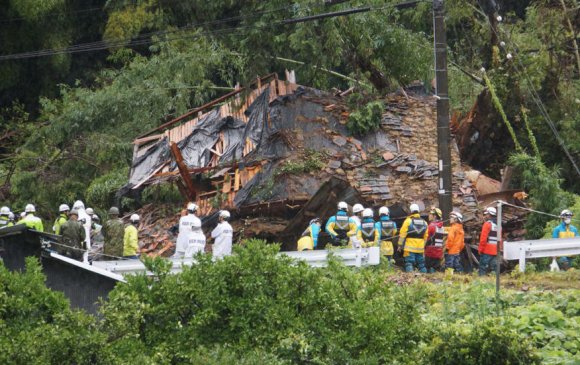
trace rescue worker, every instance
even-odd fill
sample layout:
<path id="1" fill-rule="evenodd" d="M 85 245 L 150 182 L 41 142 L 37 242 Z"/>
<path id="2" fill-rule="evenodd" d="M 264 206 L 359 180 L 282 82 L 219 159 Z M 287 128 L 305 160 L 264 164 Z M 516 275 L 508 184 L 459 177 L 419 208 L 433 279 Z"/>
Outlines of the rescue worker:
<path id="1" fill-rule="evenodd" d="M 201 221 L 195 214 L 198 208 L 198 206 L 194 203 L 189 203 L 187 207 L 187 215 L 181 217 L 179 221 L 177 242 L 176 243 L 176 250 L 173 257 L 178 258 L 184 257 L 189 245 L 190 238 L 192 245 L 196 242 L 192 242 L 198 239 L 198 234 L 201 230 Z M 205 246 L 205 235 L 203 245 Z M 199 245 L 202 243 L 198 242 L 196 243 Z M 196 233 L 194 235 L 194 229 Z"/>
<path id="2" fill-rule="evenodd" d="M 130 224 L 127 225 L 124 230 L 123 251 L 123 257 L 126 259 L 138 259 L 139 257 L 137 253 L 139 248 L 138 243 L 138 228 L 140 217 L 136 214 L 132 214 L 130 217 Z"/>
<path id="3" fill-rule="evenodd" d="M 222 258 L 231 255 L 232 251 L 233 230 L 231 226 L 228 221 L 230 218 L 230 214 L 227 210 L 223 210 L 219 212 L 218 220 L 218 224 L 211 233 L 211 237 L 214 239 L 212 254 L 214 258 Z"/>
<path id="4" fill-rule="evenodd" d="M 10 218 L 11 211 L 10 210 L 7 206 L 4 206 L 0 208 L 0 229 L 2 228 L 9 227 L 13 226 L 13 223 L 11 223 Z"/>
<path id="5" fill-rule="evenodd" d="M 103 225 L 102 230 L 104 240 L 103 251 L 105 260 L 114 260 L 119 258 L 123 255 L 124 247 L 124 224 L 119 218 L 119 210 L 116 206 L 109 209 L 109 215 L 110 219 Z"/>
<path id="6" fill-rule="evenodd" d="M 92 217 L 93 223 L 91 230 L 91 249 L 89 252 L 89 261 L 102 260 L 107 259 L 101 254 L 103 253 L 104 239 L 102 232 L 102 226 L 100 223 L 100 219 L 95 213 Z"/>
<path id="7" fill-rule="evenodd" d="M 353 214 L 351 217 L 352 220 L 360 227 L 362 219 L 362 214 L 364 210 L 364 208 L 362 204 L 356 203 L 358 204 L 354 204 L 352 209 L 353 213 Z"/>
<path id="8" fill-rule="evenodd" d="M 441 262 L 443 258 L 443 254 L 444 242 L 447 235 L 443 227 L 442 212 L 439 208 L 432 207 L 428 216 L 429 223 L 428 228 L 428 235 L 425 250 L 425 261 L 427 272 L 432 273 L 440 271 L 442 267 Z"/>
<path id="9" fill-rule="evenodd" d="M 85 231 L 83 225 L 78 220 L 78 212 L 74 209 L 69 212 L 69 219 L 62 224 L 59 228 L 62 236 L 62 245 L 57 245 L 57 252 L 62 255 L 72 258 L 78 261 L 82 261 L 84 252 L 86 250 L 85 241 Z"/>
<path id="10" fill-rule="evenodd" d="M 463 217 L 461 213 L 456 211 L 450 212 L 450 221 L 451 225 L 449 229 L 446 245 L 445 264 L 446 272 L 453 273 L 453 271 L 459 272 L 463 272 L 463 268 L 460 259 L 460 255 L 465 246 L 464 239 L 464 232 L 462 223 Z"/>
<path id="11" fill-rule="evenodd" d="M 379 240 L 380 242 L 380 251 L 382 256 L 386 256 L 387 260 L 391 263 L 394 263 L 393 257 L 394 253 L 394 248 L 393 241 L 397 233 L 397 227 L 395 222 L 390 219 L 390 212 L 388 207 L 384 206 L 379 209 L 379 219 L 376 223 L 377 229 L 379 230 L 380 236 Z"/>
<path id="12" fill-rule="evenodd" d="M 552 238 L 571 238 L 579 236 L 578 230 L 575 226 L 571 225 L 571 220 L 573 213 L 569 210 L 565 208 L 560 215 L 561 223 L 553 229 L 552 234 Z M 569 270 L 571 263 L 571 259 L 568 257 L 558 257 L 558 262 L 563 270 Z"/>
<path id="13" fill-rule="evenodd" d="M 424 254 L 425 241 L 426 241 L 428 234 L 428 223 L 420 217 L 420 207 L 416 204 L 410 204 L 410 210 L 411 214 L 406 218 L 401 228 L 399 235 L 399 251 L 403 251 L 403 256 L 405 260 L 405 272 L 412 272 L 415 266 L 421 273 L 426 273 Z"/>
<path id="14" fill-rule="evenodd" d="M 301 236 L 303 236 L 298 240 L 297 247 L 298 251 L 310 250 L 314 250 L 317 246 L 318 239 L 321 229 L 321 224 L 319 218 L 315 218 L 310 221 L 308 226 Z"/>
<path id="15" fill-rule="evenodd" d="M 82 224 L 85 229 L 85 236 L 86 250 L 84 258 L 84 261 L 88 261 L 88 251 L 91 247 L 91 239 L 90 235 L 91 231 L 92 221 L 91 217 L 86 212 L 84 203 L 78 199 L 73 205 L 73 209 L 76 209 L 78 212 L 78 219 Z"/>
<path id="16" fill-rule="evenodd" d="M 484 212 L 484 218 L 485 222 L 483 224 L 480 236 L 478 251 L 480 255 L 479 270 L 479 275 L 481 276 L 485 275 L 489 272 L 495 270 L 496 265 L 496 261 L 498 241 L 498 228 L 496 222 L 495 223 L 497 212 L 494 207 L 488 207 Z"/>
<path id="17" fill-rule="evenodd" d="M 10 212 L 9 215 L 9 221 L 8 226 L 14 226 L 15 222 L 15 216 L 13 212 Z"/>
<path id="18" fill-rule="evenodd" d="M 326 232 L 330 235 L 334 245 L 339 246 L 345 246 L 348 241 L 349 241 L 350 237 L 356 235 L 358 227 L 355 221 L 349 217 L 347 212 L 348 206 L 346 202 L 338 202 L 338 210 L 336 215 L 330 217 L 327 222 L 325 228 Z"/>
<path id="19" fill-rule="evenodd" d="M 59 215 L 56 219 L 52 228 L 54 233 L 58 235 L 60 235 L 60 229 L 61 225 L 65 223 L 68 219 L 68 215 L 70 210 L 69 206 L 66 204 L 61 204 L 59 207 Z"/>
<path id="20" fill-rule="evenodd" d="M 363 210 L 361 224 L 356 235 L 361 242 L 362 247 L 373 247 L 379 245 L 380 231 L 377 227 L 374 218 L 374 213 L 372 209 L 368 208 Z"/>
<path id="21" fill-rule="evenodd" d="M 25 216 L 16 224 L 25 224 L 29 229 L 33 229 L 38 231 L 42 233 L 44 229 L 42 221 L 40 218 L 35 216 L 34 214 L 36 211 L 34 204 L 27 204 L 25 208 Z"/>

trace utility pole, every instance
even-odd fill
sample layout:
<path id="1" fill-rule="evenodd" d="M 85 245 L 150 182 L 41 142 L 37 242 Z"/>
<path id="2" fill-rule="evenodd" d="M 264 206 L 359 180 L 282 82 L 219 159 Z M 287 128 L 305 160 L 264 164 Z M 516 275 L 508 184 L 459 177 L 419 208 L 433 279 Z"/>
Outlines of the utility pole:
<path id="1" fill-rule="evenodd" d="M 434 43 L 437 109 L 437 130 L 438 152 L 438 183 L 439 207 L 442 211 L 444 220 L 449 219 L 449 214 L 452 210 L 452 183 L 451 166 L 449 116 L 448 80 L 447 73 L 447 65 L 446 52 L 447 46 L 444 15 L 444 0 L 433 0 Z"/>

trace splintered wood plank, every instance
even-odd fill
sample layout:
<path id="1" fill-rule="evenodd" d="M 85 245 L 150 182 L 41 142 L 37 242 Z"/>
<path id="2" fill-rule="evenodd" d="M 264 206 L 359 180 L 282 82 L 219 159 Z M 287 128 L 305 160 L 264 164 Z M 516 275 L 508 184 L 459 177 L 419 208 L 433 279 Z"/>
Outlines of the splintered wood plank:
<path id="1" fill-rule="evenodd" d="M 240 176 L 239 169 L 236 168 L 235 170 L 234 181 L 234 191 L 238 191 L 240 187 Z"/>
<path id="2" fill-rule="evenodd" d="M 229 174 L 226 174 L 224 178 L 222 190 L 222 193 L 229 193 L 232 187 L 231 178 Z"/>

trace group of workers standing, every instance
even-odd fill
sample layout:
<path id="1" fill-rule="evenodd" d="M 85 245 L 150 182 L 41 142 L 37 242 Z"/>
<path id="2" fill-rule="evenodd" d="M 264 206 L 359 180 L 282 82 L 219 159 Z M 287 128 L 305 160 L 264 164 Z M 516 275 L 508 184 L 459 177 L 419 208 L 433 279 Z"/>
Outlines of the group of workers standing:
<path id="1" fill-rule="evenodd" d="M 108 212 L 109 219 L 101 225 L 100 220 L 92 208 L 85 208 L 83 201 L 76 201 L 71 210 L 68 204 L 60 204 L 58 214 L 52 228 L 53 233 L 61 236 L 60 242 L 53 242 L 56 252 L 79 261 L 130 259 L 139 259 L 139 234 L 138 229 L 140 221 L 139 215 L 133 213 L 129 218 L 129 223 L 125 224 L 120 217 L 120 210 L 116 207 L 111 207 Z M 190 202 L 187 207 L 187 214 L 181 217 L 177 228 L 178 232 L 175 257 L 191 258 L 195 253 L 205 251 L 206 238 L 201 229 L 201 220 L 195 215 L 198 208 L 196 204 Z M 233 230 L 229 223 L 230 213 L 225 210 L 219 211 L 218 224 L 210 234 L 214 240 L 213 253 L 214 257 L 222 257 L 231 254 L 232 248 Z M 15 221 L 14 215 L 7 206 L 0 208 L 0 228 L 9 227 L 19 224 L 23 224 L 32 229 L 43 232 L 44 226 L 41 219 L 35 215 L 36 211 L 34 204 L 27 204 L 20 220 Z"/>
<path id="2" fill-rule="evenodd" d="M 418 204 L 411 204 L 409 208 L 410 214 L 404 221 L 400 229 L 390 217 L 389 208 L 384 206 L 379 208 L 378 220 L 375 221 L 373 210 L 356 203 L 352 208 L 352 216 L 348 212 L 348 204 L 340 201 L 336 214 L 330 217 L 323 230 L 330 236 L 332 246 L 357 248 L 366 247 L 379 247 L 382 256 L 392 263 L 396 245 L 398 251 L 402 253 L 405 271 L 410 272 L 416 269 L 424 274 L 443 270 L 463 272 L 460 253 L 465 249 L 463 222 L 463 215 L 458 211 L 451 211 L 448 227 L 444 227 L 441 209 L 433 207 L 428 211 L 428 222 L 422 218 Z M 485 275 L 495 270 L 498 245 L 502 242 L 498 236 L 497 211 L 493 206 L 484 210 L 484 221 L 479 239 L 479 275 Z M 320 218 L 311 219 L 309 226 L 303 233 L 298 242 L 298 251 L 311 250 L 317 247 L 322 228 Z M 562 222 L 553 232 L 553 238 L 578 237 L 578 230 L 570 224 L 572 212 L 564 209 L 560 216 Z M 558 260 L 564 269 L 570 266 L 570 258 L 562 257 Z"/>
<path id="3" fill-rule="evenodd" d="M 196 214 L 199 207 L 194 203 L 187 204 L 187 213 L 180 218 L 178 225 L 178 233 L 174 258 L 192 258 L 195 254 L 205 252 L 206 238 L 202 230 L 202 223 L 200 218 Z M 218 225 L 211 231 L 211 236 L 214 240 L 212 251 L 213 257 L 220 258 L 230 255 L 232 251 L 233 229 L 229 223 L 230 213 L 226 210 L 221 210 L 218 214 Z"/>

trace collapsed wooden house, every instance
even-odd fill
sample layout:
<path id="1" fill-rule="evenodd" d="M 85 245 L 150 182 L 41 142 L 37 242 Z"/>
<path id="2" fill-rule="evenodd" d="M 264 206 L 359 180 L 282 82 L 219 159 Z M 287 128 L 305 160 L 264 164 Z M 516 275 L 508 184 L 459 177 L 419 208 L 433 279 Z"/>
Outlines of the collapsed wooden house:
<path id="1" fill-rule="evenodd" d="M 431 95 L 410 92 L 388 95 L 382 100 L 385 106 L 379 130 L 356 138 L 350 135 L 346 126 L 350 111 L 345 98 L 296 84 L 292 74 L 289 80 L 283 81 L 273 74 L 257 80 L 250 88 L 236 90 L 135 139 L 133 161 L 128 184 L 122 190 L 123 194 L 138 191 L 148 185 L 171 182 L 177 184 L 185 201 L 194 201 L 200 206 L 200 215 L 208 216 L 220 209 L 230 209 L 235 217 L 244 219 L 245 235 L 279 240 L 291 246 L 310 219 L 316 216 L 325 219 L 334 213 L 336 201 L 344 200 L 351 204 L 359 201 L 369 207 L 390 206 L 394 219 L 402 219 L 406 214 L 406 207 L 413 201 L 425 209 L 438 203 L 437 177 L 438 172 L 435 100 Z M 469 221 L 479 215 L 477 182 L 470 180 L 470 168 L 461 164 L 459 151 L 456 147 L 452 149 L 453 189 L 453 204 Z"/>

